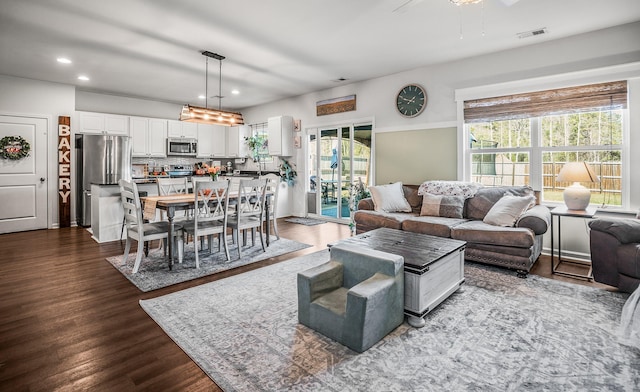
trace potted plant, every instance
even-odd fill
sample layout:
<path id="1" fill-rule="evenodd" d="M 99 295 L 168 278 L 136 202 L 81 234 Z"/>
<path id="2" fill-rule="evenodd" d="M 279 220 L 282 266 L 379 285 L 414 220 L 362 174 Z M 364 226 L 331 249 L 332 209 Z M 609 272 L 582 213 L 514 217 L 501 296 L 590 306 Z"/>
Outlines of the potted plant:
<path id="1" fill-rule="evenodd" d="M 354 219 L 354 213 L 357 209 L 359 201 L 365 198 L 372 197 L 368 189 L 359 177 L 358 181 L 351 184 L 350 186 L 349 199 L 350 221 L 349 226 L 351 230 L 352 234 L 355 234 L 356 227 Z"/>
<path id="2" fill-rule="evenodd" d="M 281 162 L 279 168 L 280 173 L 281 181 L 286 182 L 289 186 L 293 186 L 295 184 L 295 180 L 297 176 L 297 172 L 287 160 L 283 158 L 280 158 Z"/>
<path id="3" fill-rule="evenodd" d="M 249 148 L 250 153 L 250 157 L 256 162 L 260 162 L 260 156 L 261 150 L 267 147 L 267 138 L 263 135 L 254 135 L 245 137 L 245 142 Z"/>

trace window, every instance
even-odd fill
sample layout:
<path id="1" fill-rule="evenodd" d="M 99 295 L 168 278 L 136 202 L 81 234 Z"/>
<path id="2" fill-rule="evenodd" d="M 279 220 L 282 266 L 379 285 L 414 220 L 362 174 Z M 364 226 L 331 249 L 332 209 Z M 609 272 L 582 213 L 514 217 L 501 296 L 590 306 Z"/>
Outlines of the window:
<path id="1" fill-rule="evenodd" d="M 561 202 L 563 189 L 571 184 L 556 181 L 556 176 L 566 162 L 586 161 L 599 176 L 600 182 L 582 183 L 592 191 L 591 204 L 623 207 L 622 192 L 624 185 L 623 166 L 624 122 L 626 111 L 627 83 L 623 81 L 483 99 L 464 102 L 465 129 L 469 143 L 465 151 L 467 164 L 465 177 L 488 186 L 511 185 L 530 185 L 537 190 L 541 190 L 541 200 L 548 202 Z"/>
<path id="2" fill-rule="evenodd" d="M 268 146 L 268 128 L 267 130 L 268 123 L 251 124 L 250 127 L 251 133 L 248 144 L 251 156 L 255 161 L 264 164 L 264 163 L 273 162 L 273 158 L 269 155 Z"/>

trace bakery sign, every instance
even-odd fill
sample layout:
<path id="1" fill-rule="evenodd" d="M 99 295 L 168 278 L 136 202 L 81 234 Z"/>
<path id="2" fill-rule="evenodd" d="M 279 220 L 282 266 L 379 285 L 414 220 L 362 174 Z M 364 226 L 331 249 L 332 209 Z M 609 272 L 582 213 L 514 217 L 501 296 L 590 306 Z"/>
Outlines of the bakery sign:
<path id="1" fill-rule="evenodd" d="M 71 160 L 70 156 L 71 152 L 70 138 L 71 134 L 70 127 L 70 117 L 66 116 L 59 116 L 58 125 L 58 196 L 59 218 L 59 227 L 70 227 L 70 218 L 71 170 Z"/>

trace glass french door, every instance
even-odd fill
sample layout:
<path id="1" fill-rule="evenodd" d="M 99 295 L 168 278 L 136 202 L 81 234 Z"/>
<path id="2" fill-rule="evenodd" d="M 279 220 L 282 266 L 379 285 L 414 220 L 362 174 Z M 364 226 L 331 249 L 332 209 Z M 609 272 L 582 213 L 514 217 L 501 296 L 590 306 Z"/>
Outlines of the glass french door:
<path id="1" fill-rule="evenodd" d="M 308 147 L 309 154 L 308 171 L 309 178 L 308 199 L 308 213 L 329 220 L 348 221 L 351 213 L 349 203 L 351 185 L 356 181 L 361 181 L 366 185 L 370 185 L 371 171 L 371 146 L 372 124 L 351 124 L 339 126 L 315 129 L 309 131 Z"/>

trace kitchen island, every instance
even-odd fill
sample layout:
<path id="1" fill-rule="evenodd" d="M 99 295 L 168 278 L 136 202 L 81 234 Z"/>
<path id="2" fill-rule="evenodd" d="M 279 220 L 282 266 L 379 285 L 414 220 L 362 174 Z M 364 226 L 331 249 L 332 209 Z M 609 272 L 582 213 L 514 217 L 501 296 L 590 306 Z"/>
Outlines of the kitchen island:
<path id="1" fill-rule="evenodd" d="M 91 189 L 92 198 L 91 207 L 92 220 L 91 225 L 92 238 L 99 243 L 114 241 L 122 239 L 125 234 L 122 230 L 122 226 L 124 215 L 120 198 L 120 189 L 118 185 L 92 184 Z M 157 185 L 155 181 L 137 184 L 140 192 L 147 192 L 147 195 L 154 196 L 158 194 Z"/>

